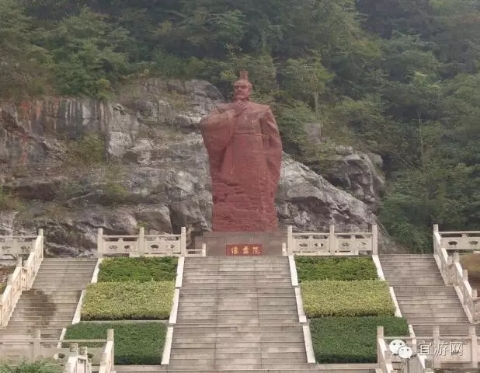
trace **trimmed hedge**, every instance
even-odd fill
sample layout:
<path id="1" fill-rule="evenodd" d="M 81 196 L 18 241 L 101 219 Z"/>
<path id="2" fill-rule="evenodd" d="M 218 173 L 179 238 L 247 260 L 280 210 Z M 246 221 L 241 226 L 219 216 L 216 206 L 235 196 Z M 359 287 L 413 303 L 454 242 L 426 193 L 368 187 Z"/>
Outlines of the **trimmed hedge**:
<path id="1" fill-rule="evenodd" d="M 81 314 L 81 318 L 85 321 L 94 320 L 143 320 L 168 319 L 173 301 L 175 286 L 174 281 L 152 282 L 107 282 L 92 284 L 88 285 L 85 296 Z"/>
<path id="2" fill-rule="evenodd" d="M 56 360 L 49 358 L 47 359 L 39 360 L 34 362 L 30 362 L 24 361 L 17 365 L 11 366 L 7 364 L 0 365 L 0 373 L 63 373 L 63 367 Z"/>
<path id="3" fill-rule="evenodd" d="M 98 282 L 113 282 L 136 281 L 140 282 L 157 281 L 174 281 L 176 276 L 178 257 L 150 257 L 122 258 L 106 258 L 101 264 L 98 278 Z"/>
<path id="4" fill-rule="evenodd" d="M 114 339 L 115 345 L 114 349 L 115 359 L 115 364 L 124 365 L 160 365 L 166 333 L 166 325 L 158 322 L 124 322 L 102 323 L 82 322 L 68 327 L 65 336 L 65 340 L 72 339 L 76 340 L 89 339 L 105 339 L 107 334 L 107 329 L 114 329 Z M 96 347 L 93 342 L 89 347 Z"/>
<path id="5" fill-rule="evenodd" d="M 377 326 L 384 326 L 384 332 L 386 336 L 408 336 L 408 326 L 407 322 L 404 318 L 392 317 L 327 317 L 323 318 L 310 320 L 310 326 L 314 350 L 317 362 L 326 364 L 331 363 L 377 363 L 376 344 L 376 340 Z"/>
<path id="6" fill-rule="evenodd" d="M 306 315 L 310 318 L 330 316 L 394 316 L 395 312 L 395 307 L 390 295 L 388 283 L 384 281 L 366 280 L 364 281 L 310 281 L 301 283 L 302 296 Z"/>
<path id="7" fill-rule="evenodd" d="M 298 276 L 300 282 L 305 281 L 332 280 L 346 281 L 365 280 L 374 280 L 378 279 L 377 269 L 371 257 L 337 258 L 339 257 L 310 257 L 296 256 L 295 259 Z"/>

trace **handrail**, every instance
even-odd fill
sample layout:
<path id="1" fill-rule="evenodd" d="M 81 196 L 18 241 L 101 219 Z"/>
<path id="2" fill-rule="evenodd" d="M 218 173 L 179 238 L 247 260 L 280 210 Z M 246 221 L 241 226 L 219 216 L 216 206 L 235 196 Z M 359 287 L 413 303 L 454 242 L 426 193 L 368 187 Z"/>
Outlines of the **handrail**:
<path id="1" fill-rule="evenodd" d="M 433 232 L 434 252 L 434 256 L 443 278 L 446 285 L 454 285 L 460 300 L 470 322 L 474 323 L 480 321 L 480 299 L 477 294 L 477 290 L 472 288 L 468 280 L 468 271 L 462 268 L 458 251 L 454 252 L 452 256 L 448 255 L 448 250 L 442 246 L 442 235 L 445 232 L 439 232 L 438 224 L 435 224 Z"/>
<path id="2" fill-rule="evenodd" d="M 21 295 L 22 291 L 22 259 L 18 257 L 17 265 L 13 273 L 8 276 L 7 285 L 2 294 L 0 298 L 0 328 L 6 327 L 15 307 L 17 302 Z"/>
<path id="3" fill-rule="evenodd" d="M 43 229 L 40 229 L 38 234 L 29 253 L 28 259 L 23 263 L 22 257 L 17 257 L 17 265 L 13 274 L 9 277 L 6 288 L 0 298 L 0 328 L 6 327 L 16 305 L 23 291 L 31 288 L 36 275 L 43 259 Z"/>

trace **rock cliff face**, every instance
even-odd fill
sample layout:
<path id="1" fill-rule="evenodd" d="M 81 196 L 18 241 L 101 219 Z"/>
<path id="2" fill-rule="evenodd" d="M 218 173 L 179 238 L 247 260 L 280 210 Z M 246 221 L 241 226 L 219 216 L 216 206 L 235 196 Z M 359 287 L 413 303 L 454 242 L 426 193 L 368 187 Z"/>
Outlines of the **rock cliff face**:
<path id="1" fill-rule="evenodd" d="M 114 103 L 66 98 L 51 98 L 40 101 L 0 106 L 0 181 L 4 188 L 0 192 L 0 234 L 21 233 L 33 233 L 39 228 L 45 228 L 47 250 L 50 254 L 69 256 L 91 255 L 95 248 L 97 228 L 103 227 L 106 234 L 135 234 L 140 226 L 145 226 L 148 232 L 177 232 L 185 225 L 190 238 L 210 229 L 211 199 L 208 159 L 197 125 L 201 118 L 224 98 L 209 82 L 199 81 L 180 82 L 151 79 L 133 84 L 125 89 Z M 368 205 L 344 191 L 339 190 L 315 172 L 284 154 L 280 184 L 276 202 L 280 225 L 293 225 L 295 230 L 308 231 L 328 230 L 328 224 L 335 224 L 339 231 L 364 230 L 377 220 Z M 92 134 L 101 134 L 96 141 L 79 144 L 78 140 Z M 96 159 L 98 143 L 107 160 Z"/>

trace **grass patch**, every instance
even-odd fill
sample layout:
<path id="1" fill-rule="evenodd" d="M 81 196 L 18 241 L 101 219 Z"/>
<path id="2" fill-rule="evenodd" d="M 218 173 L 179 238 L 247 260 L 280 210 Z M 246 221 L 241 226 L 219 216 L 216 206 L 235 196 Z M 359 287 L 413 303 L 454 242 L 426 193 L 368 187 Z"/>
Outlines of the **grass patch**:
<path id="1" fill-rule="evenodd" d="M 65 340 L 71 339 L 75 340 L 88 339 L 105 339 L 107 334 L 107 329 L 114 329 L 114 344 L 115 364 L 124 365 L 160 365 L 167 327 L 162 323 L 156 322 L 98 323 L 81 322 L 67 328 Z M 88 346 L 86 347 L 96 347 L 93 343 Z"/>
<path id="2" fill-rule="evenodd" d="M 332 257 L 310 257 L 296 256 L 295 259 L 298 276 L 300 281 L 336 280 L 343 281 L 368 280 L 374 280 L 378 279 L 377 269 L 373 260 L 369 257 L 342 258 Z"/>
<path id="3" fill-rule="evenodd" d="M 301 285 L 302 296 L 306 315 L 310 318 L 333 316 L 394 316 L 395 310 L 394 304 L 390 296 L 388 283 L 384 281 L 366 280 L 362 281 L 313 281 L 303 282 Z"/>
<path id="4" fill-rule="evenodd" d="M 469 282 L 473 289 L 480 290 L 480 254 L 465 254 L 460 256 L 460 262 L 463 269 L 468 269 L 468 278 Z"/>
<path id="5" fill-rule="evenodd" d="M 404 318 L 392 317 L 325 317 L 327 318 L 313 319 L 310 320 L 310 327 L 315 355 L 318 363 L 377 363 L 376 342 L 377 326 L 384 326 L 384 330 L 385 336 L 408 336 L 408 326 L 407 322 Z"/>
<path id="6" fill-rule="evenodd" d="M 178 258 L 174 257 L 157 257 L 153 258 L 143 257 L 137 258 L 106 258 L 101 264 L 98 278 L 98 282 L 112 282 L 135 281 L 141 282 L 156 281 L 174 281 L 176 277 Z"/>
<path id="7" fill-rule="evenodd" d="M 149 282 L 107 282 L 92 284 L 88 285 L 82 310 L 81 317 L 83 321 L 104 320 L 160 320 L 168 318 L 172 307 L 175 285 L 173 281 L 156 282 L 153 281 Z"/>

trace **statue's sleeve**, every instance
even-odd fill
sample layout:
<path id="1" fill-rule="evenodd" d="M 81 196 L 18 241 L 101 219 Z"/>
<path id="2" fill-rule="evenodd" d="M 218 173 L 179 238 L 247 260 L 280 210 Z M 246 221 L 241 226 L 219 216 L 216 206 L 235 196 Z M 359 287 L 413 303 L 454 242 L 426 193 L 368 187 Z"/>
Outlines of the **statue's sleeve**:
<path id="1" fill-rule="evenodd" d="M 278 183 L 280 177 L 280 173 L 282 157 L 282 142 L 277 124 L 271 109 L 269 108 L 261 120 L 264 143 L 264 148 L 267 158 L 267 164 L 271 180 L 275 187 Z"/>
<path id="2" fill-rule="evenodd" d="M 217 108 L 207 117 L 202 120 L 199 125 L 205 145 L 209 154 L 217 153 L 223 151 L 229 143 L 233 134 L 234 126 L 234 119 L 232 111 L 229 110 L 220 112 Z"/>

